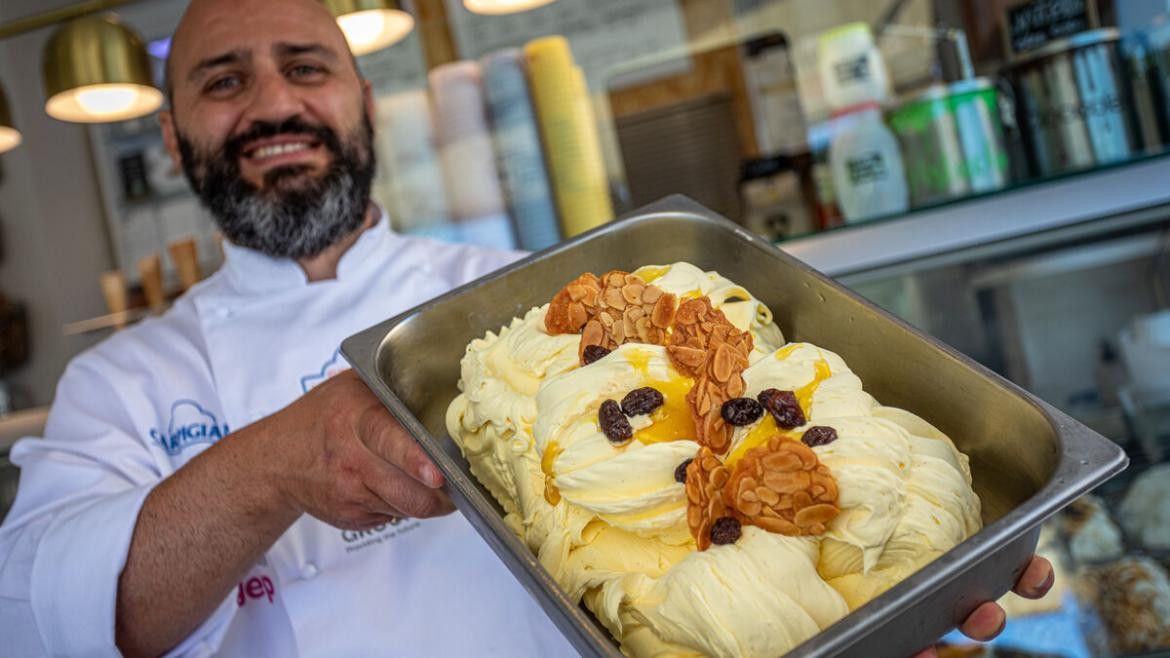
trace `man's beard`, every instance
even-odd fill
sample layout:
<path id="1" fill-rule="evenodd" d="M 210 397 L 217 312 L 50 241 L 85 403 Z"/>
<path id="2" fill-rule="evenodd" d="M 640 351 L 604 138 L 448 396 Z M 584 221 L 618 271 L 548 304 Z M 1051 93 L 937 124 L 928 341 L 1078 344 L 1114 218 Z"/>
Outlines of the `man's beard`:
<path id="1" fill-rule="evenodd" d="M 333 130 L 323 126 L 311 126 L 294 117 L 279 123 L 257 121 L 246 133 L 228 139 L 217 152 L 198 151 L 181 133 L 177 134 L 184 172 L 191 186 L 229 241 L 276 258 L 304 259 L 314 257 L 358 229 L 363 223 L 376 164 L 372 146 L 373 128 L 364 113 L 362 125 L 343 145 Z M 307 175 L 309 168 L 303 165 L 278 166 L 264 175 L 265 188 L 261 189 L 241 177 L 239 162 L 247 143 L 287 133 L 297 133 L 315 139 L 332 154 L 332 163 L 322 176 Z"/>

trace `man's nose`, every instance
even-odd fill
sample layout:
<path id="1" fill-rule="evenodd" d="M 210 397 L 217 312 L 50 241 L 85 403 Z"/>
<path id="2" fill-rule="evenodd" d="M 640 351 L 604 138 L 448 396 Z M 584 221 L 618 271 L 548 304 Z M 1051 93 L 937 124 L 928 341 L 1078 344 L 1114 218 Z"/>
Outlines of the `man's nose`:
<path id="1" fill-rule="evenodd" d="M 249 105 L 243 118 L 245 124 L 250 124 L 257 121 L 278 122 L 303 113 L 305 106 L 296 86 L 277 73 L 259 75 L 256 79 Z"/>

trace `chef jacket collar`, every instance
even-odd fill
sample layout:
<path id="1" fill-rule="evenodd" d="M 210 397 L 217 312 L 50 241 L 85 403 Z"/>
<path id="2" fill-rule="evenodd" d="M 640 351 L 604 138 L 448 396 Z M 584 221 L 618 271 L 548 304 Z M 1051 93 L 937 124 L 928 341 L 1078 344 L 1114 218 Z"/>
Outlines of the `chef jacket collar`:
<path id="1" fill-rule="evenodd" d="M 288 258 L 275 258 L 252 249 L 236 245 L 224 240 L 225 262 L 223 267 L 232 287 L 245 292 L 271 292 L 310 285 L 305 272 L 295 260 Z M 379 215 L 374 225 L 362 233 L 357 240 L 342 256 L 338 265 L 337 280 L 343 280 L 358 269 L 361 264 L 368 261 L 369 255 L 385 248 L 391 237 L 387 215 L 380 207 L 376 206 Z"/>

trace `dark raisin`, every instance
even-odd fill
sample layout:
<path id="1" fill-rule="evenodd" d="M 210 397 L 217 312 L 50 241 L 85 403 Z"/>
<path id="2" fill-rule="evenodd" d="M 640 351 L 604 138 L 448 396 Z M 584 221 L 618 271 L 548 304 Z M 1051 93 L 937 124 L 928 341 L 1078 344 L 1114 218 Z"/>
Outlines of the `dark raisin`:
<path id="1" fill-rule="evenodd" d="M 734 426 L 746 426 L 758 420 L 763 414 L 762 404 L 751 398 L 742 397 L 729 400 L 722 405 L 721 412 L 722 418 L 728 423 Z"/>
<path id="2" fill-rule="evenodd" d="M 585 365 L 589 365 L 602 358 L 608 355 L 611 351 L 600 345 L 589 345 L 584 348 L 583 355 L 583 360 Z"/>
<path id="3" fill-rule="evenodd" d="M 675 480 L 680 483 L 685 483 L 686 479 L 687 469 L 693 460 L 693 458 L 688 458 L 677 466 L 674 473 Z"/>
<path id="4" fill-rule="evenodd" d="M 617 402 L 613 400 L 606 400 L 601 405 L 599 412 L 599 423 L 603 432 L 611 442 L 619 443 L 629 440 L 633 435 L 632 427 L 622 412 Z"/>
<path id="5" fill-rule="evenodd" d="M 830 444 L 838 438 L 837 432 L 834 428 L 826 426 L 815 426 L 810 428 L 802 435 L 801 439 L 803 443 L 810 447 L 815 447 Z"/>
<path id="6" fill-rule="evenodd" d="M 713 523 L 710 534 L 712 543 L 718 545 L 723 545 L 735 543 L 741 537 L 742 531 L 740 522 L 732 516 L 725 516 L 718 519 Z"/>
<path id="7" fill-rule="evenodd" d="M 794 393 L 790 391 L 781 391 L 777 389 L 771 388 L 761 392 L 758 397 L 759 402 L 771 413 L 778 426 L 783 429 L 792 429 L 800 426 L 806 423 L 804 414 Z"/>
<path id="8" fill-rule="evenodd" d="M 621 403 L 621 409 L 628 416 L 637 416 L 651 413 L 664 404 L 664 397 L 659 391 L 651 387 L 642 387 L 629 392 L 623 399 Z"/>

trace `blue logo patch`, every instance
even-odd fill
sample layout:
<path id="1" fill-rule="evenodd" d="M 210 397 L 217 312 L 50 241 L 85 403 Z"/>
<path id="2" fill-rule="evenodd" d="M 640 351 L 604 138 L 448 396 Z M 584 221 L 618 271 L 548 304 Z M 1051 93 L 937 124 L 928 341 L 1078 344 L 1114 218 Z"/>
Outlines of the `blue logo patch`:
<path id="1" fill-rule="evenodd" d="M 165 433 L 157 428 L 150 429 L 150 436 L 171 456 L 177 455 L 193 444 L 204 443 L 212 444 L 227 435 L 230 430 L 226 424 L 220 424 L 215 415 L 202 407 L 199 403 L 186 399 L 176 401 L 171 407 L 171 418 Z"/>
<path id="2" fill-rule="evenodd" d="M 301 377 L 302 392 L 307 393 L 314 388 L 328 379 L 349 369 L 350 367 L 341 354 L 338 348 L 329 359 L 324 363 L 319 372 Z"/>

